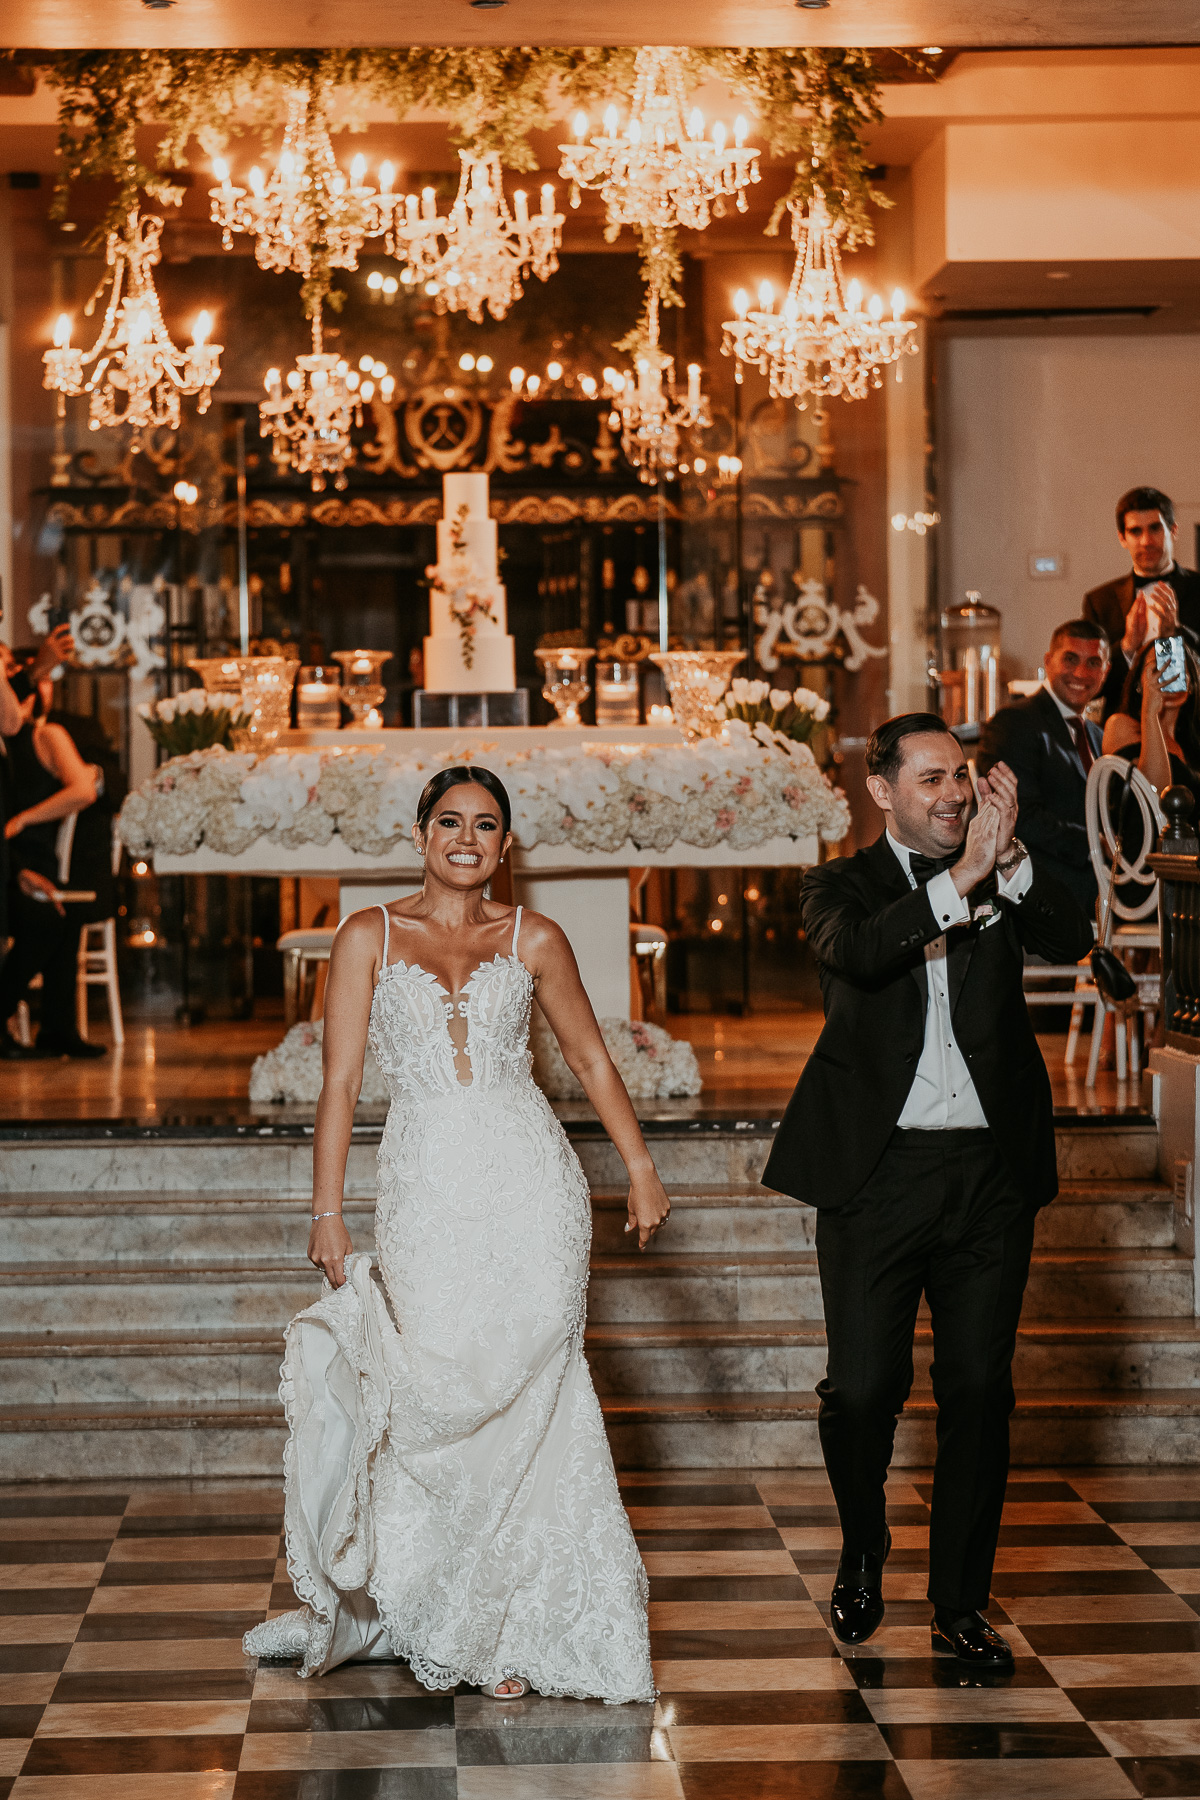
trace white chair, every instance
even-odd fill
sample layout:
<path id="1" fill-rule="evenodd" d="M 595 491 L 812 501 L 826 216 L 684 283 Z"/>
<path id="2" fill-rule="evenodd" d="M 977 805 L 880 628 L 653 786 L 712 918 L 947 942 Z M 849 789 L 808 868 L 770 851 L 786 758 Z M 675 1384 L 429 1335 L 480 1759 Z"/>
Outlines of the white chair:
<path id="1" fill-rule="evenodd" d="M 125 1041 L 118 975 L 115 917 L 81 926 L 76 965 L 76 1024 L 79 1035 L 87 1040 L 88 1009 L 87 995 L 89 986 L 101 986 L 105 989 L 114 1044 L 119 1049 Z M 63 856 L 63 832 L 60 827 L 58 850 L 60 882 L 65 884 L 68 878 L 75 814 L 62 823 L 71 825 L 71 832 Z M 114 878 L 119 872 L 123 846 L 113 820 L 111 846 L 111 865 Z"/>
<path id="2" fill-rule="evenodd" d="M 1107 898 L 1112 887 L 1112 926 L 1109 941 L 1114 952 L 1124 960 L 1127 952 L 1140 949 L 1161 951 L 1161 938 L 1158 920 L 1158 879 L 1147 863 L 1165 823 L 1155 789 L 1136 767 L 1131 771 L 1127 758 L 1108 755 L 1097 758 L 1088 776 L 1085 805 L 1089 852 L 1099 894 L 1099 921 L 1102 928 Z M 1139 991 L 1126 1010 L 1115 1009 L 1102 1000 L 1096 1005 L 1087 1086 L 1095 1085 L 1105 1010 L 1116 1013 L 1117 1078 L 1126 1078 L 1126 1016 L 1132 1015 L 1133 1028 L 1129 1035 L 1129 1071 L 1135 1079 L 1140 1073 L 1140 1042 L 1136 1019 L 1142 1014 L 1150 1031 L 1161 1002 L 1161 975 L 1156 972 L 1133 974 Z M 1126 858 L 1120 835 L 1124 817 L 1114 817 L 1114 783 L 1119 791 L 1129 780 L 1128 793 L 1138 809 L 1140 828 L 1139 848 L 1132 862 Z M 1134 889 L 1132 897 L 1123 899 L 1121 890 Z"/>
<path id="3" fill-rule="evenodd" d="M 276 946 L 283 956 L 285 1028 L 289 1029 L 298 1022 L 304 1001 L 304 993 L 310 970 L 314 975 L 310 1017 L 315 1019 L 319 1014 L 316 972 L 322 964 L 328 963 L 336 931 L 335 927 L 313 926 L 286 931 L 278 938 Z"/>

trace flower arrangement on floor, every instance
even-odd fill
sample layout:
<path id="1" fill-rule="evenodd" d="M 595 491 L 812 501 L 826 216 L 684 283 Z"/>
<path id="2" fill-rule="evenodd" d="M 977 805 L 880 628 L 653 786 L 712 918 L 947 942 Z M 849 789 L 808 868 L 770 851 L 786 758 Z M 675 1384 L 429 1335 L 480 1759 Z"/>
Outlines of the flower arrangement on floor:
<path id="1" fill-rule="evenodd" d="M 210 693 L 199 686 L 157 701 L 141 703 L 136 709 L 157 742 L 172 758 L 217 746 L 231 748 L 233 732 L 248 726 L 251 717 L 242 710 L 240 697 L 232 694 Z"/>
<path id="2" fill-rule="evenodd" d="M 753 731 L 761 723 L 773 734 L 779 734 L 795 742 L 810 743 L 819 726 L 828 718 L 830 706 L 828 701 L 811 689 L 799 687 L 793 691 L 771 688 L 767 681 L 735 678 L 724 696 L 726 718 L 741 720 Z"/>
<path id="3" fill-rule="evenodd" d="M 815 836 L 836 843 L 850 829 L 849 803 L 821 772 L 810 748 L 759 722 L 754 729 L 737 717 L 726 722 L 722 739 L 701 739 L 692 744 L 488 751 L 475 757 L 503 779 L 513 802 L 513 833 L 519 848 L 568 845 L 581 852 L 612 852 L 626 845 L 663 852 L 675 844 L 746 851 L 773 839 Z M 261 839 L 285 848 L 327 844 L 337 832 L 349 849 L 367 856 L 385 856 L 409 837 L 420 790 L 446 757 L 397 747 L 279 751 L 261 756 L 212 748 L 172 759 L 127 797 L 119 819 L 120 835 L 132 854 L 187 855 L 203 845 L 236 856 Z"/>
<path id="4" fill-rule="evenodd" d="M 698 1095 L 702 1085 L 698 1063 L 691 1045 L 648 1023 L 610 1017 L 600 1022 L 607 1049 L 634 1100 Z M 249 1095 L 252 1104 L 316 1105 L 322 1082 L 322 1021 L 297 1023 L 274 1049 L 256 1059 L 251 1072 Z M 584 1099 L 583 1089 L 565 1063 L 553 1032 L 535 1012 L 531 1032 L 534 1079 L 551 1099 Z M 369 1048 L 366 1053 L 360 1104 L 371 1106 L 387 1105 L 388 1094 L 378 1066 Z"/>
<path id="5" fill-rule="evenodd" d="M 635 1100 L 696 1096 L 702 1091 L 702 1078 L 694 1050 L 688 1041 L 675 1039 L 661 1027 L 646 1022 L 607 1017 L 599 1022 L 606 1047 L 631 1097 Z M 549 1098 L 584 1100 L 584 1090 L 568 1066 L 551 1028 L 536 1012 L 530 1024 L 534 1079 Z"/>

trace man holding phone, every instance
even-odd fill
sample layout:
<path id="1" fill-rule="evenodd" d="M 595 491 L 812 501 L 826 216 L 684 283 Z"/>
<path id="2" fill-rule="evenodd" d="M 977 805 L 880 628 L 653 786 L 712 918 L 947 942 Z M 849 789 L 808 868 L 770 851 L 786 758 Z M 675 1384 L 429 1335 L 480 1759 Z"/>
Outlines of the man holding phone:
<path id="1" fill-rule="evenodd" d="M 1084 599 L 1083 616 L 1103 626 L 1113 646 L 1111 666 L 1103 689 L 1105 717 L 1118 707 L 1127 671 L 1145 642 L 1181 630 L 1193 648 L 1200 649 L 1200 574 L 1180 567 L 1175 560 L 1176 518 L 1172 500 L 1154 487 L 1135 487 L 1123 495 L 1116 505 L 1116 520 L 1120 540 L 1133 565 L 1130 574 L 1091 590 Z"/>

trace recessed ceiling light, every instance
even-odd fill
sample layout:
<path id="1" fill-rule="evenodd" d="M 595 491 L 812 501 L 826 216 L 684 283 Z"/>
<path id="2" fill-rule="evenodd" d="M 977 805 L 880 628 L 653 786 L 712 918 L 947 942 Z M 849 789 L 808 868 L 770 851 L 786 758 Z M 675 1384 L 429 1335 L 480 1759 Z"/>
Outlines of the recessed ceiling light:
<path id="1" fill-rule="evenodd" d="M 923 48 L 921 53 L 928 56 L 939 56 L 944 53 L 942 47 L 936 46 L 928 46 Z"/>
<path id="2" fill-rule="evenodd" d="M 174 5 L 176 0 L 142 0 L 143 7 L 148 10 L 164 10 Z"/>
<path id="3" fill-rule="evenodd" d="M 62 222 L 60 229 L 64 232 L 74 232 L 77 228 L 76 222 L 71 221 Z"/>
<path id="4" fill-rule="evenodd" d="M 497 9 L 506 5 L 509 0 L 469 0 L 471 7 L 477 10 L 490 10 Z"/>
<path id="5" fill-rule="evenodd" d="M 1054 271 L 1047 271 L 1046 278 L 1050 280 L 1060 281 L 1070 279 L 1070 271 L 1056 270 Z"/>
<path id="6" fill-rule="evenodd" d="M 794 0 L 794 4 L 800 9 L 811 10 L 823 9 L 829 6 L 831 0 Z"/>

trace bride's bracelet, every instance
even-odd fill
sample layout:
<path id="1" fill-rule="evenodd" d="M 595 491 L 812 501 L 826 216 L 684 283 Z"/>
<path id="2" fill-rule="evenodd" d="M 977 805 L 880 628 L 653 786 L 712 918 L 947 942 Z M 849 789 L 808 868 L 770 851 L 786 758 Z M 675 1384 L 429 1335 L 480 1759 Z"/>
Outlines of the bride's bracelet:
<path id="1" fill-rule="evenodd" d="M 312 1215 L 312 1222 L 316 1222 L 322 1219 L 341 1216 L 339 1211 L 333 1211 L 325 1212 L 316 1215 Z"/>

